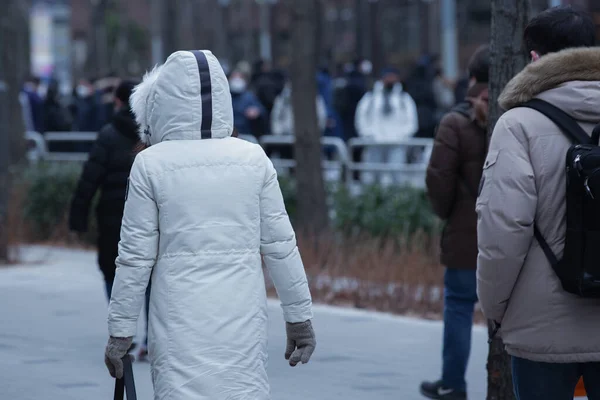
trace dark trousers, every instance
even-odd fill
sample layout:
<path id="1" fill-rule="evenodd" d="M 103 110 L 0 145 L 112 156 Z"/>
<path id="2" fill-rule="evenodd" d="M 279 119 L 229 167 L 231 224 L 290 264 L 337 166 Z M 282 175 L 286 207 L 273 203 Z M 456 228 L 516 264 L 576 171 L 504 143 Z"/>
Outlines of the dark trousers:
<path id="1" fill-rule="evenodd" d="M 573 400 L 575 388 L 580 378 L 583 377 L 589 400 L 600 400 L 600 363 L 577 363 L 565 364 L 536 362 L 514 357 L 512 362 L 513 385 L 517 400 Z"/>
<path id="2" fill-rule="evenodd" d="M 107 295 L 108 293 L 108 286 L 112 287 L 112 282 L 114 281 L 116 266 L 115 262 L 118 255 L 118 246 L 120 239 L 120 225 L 110 226 L 104 226 L 99 224 L 98 238 L 97 242 L 98 258 L 98 264 L 107 285 Z"/>
<path id="3" fill-rule="evenodd" d="M 442 380 L 444 387 L 466 392 L 466 383 L 465 376 L 471 348 L 471 338 L 473 322 L 474 306 L 477 301 L 476 284 L 476 271 L 449 268 L 445 270 L 444 286 L 444 323 Z"/>

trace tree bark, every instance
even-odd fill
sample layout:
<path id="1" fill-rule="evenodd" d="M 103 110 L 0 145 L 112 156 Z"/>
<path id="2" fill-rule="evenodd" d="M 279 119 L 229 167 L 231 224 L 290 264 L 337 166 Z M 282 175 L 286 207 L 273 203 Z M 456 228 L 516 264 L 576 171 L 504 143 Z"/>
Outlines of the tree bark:
<path id="1" fill-rule="evenodd" d="M 178 12 L 179 0 L 162 0 L 163 4 L 162 13 L 163 11 L 162 30 L 162 40 L 164 53 L 163 57 L 166 59 L 174 52 L 178 50 L 179 33 L 178 30 L 181 25 L 180 14 Z"/>
<path id="2" fill-rule="evenodd" d="M 328 227 L 328 215 L 322 169 L 322 157 L 321 134 L 318 126 L 316 104 L 315 100 L 317 95 L 316 76 L 317 49 L 315 36 L 317 20 L 315 15 L 319 0 L 288 0 L 288 4 L 292 12 L 292 61 L 290 69 L 292 90 L 292 102 L 294 118 L 295 142 L 294 152 L 297 165 L 295 170 L 298 198 L 298 227 L 310 234 L 319 234 Z"/>
<path id="3" fill-rule="evenodd" d="M 108 40 L 106 22 L 106 14 L 109 4 L 108 0 L 98 0 L 93 6 L 90 19 L 92 29 L 88 47 L 89 51 L 86 66 L 87 76 L 95 76 L 98 78 L 105 76 L 108 72 L 109 65 Z"/>
<path id="4" fill-rule="evenodd" d="M 488 134 L 490 138 L 496 123 L 503 112 L 496 100 L 509 80 L 525 67 L 528 57 L 522 49 L 522 39 L 524 30 L 529 20 L 530 4 L 529 0 L 491 0 L 491 7 L 492 15 L 490 53 L 491 60 L 490 83 L 490 98 L 495 100 L 490 101 L 489 118 L 489 129 Z M 504 345 L 500 337 L 495 337 L 490 343 L 487 363 L 488 381 L 488 387 L 487 400 L 510 400 L 514 399 L 510 362 L 510 358 L 504 349 Z M 490 323 L 488 327 L 491 336 L 492 328 Z"/>
<path id="5" fill-rule="evenodd" d="M 19 98 L 21 86 L 30 71 L 29 48 L 29 0 L 5 0 L 3 4 L 3 12 L 0 16 L 0 263 L 9 261 L 9 234 L 7 224 L 8 204 L 11 191 L 11 168 L 24 160 L 25 150 L 25 130 Z"/>
<path id="6" fill-rule="evenodd" d="M 528 61 L 528 56 L 523 49 L 522 43 L 523 33 L 529 20 L 530 0 L 492 0 L 491 5 L 492 17 L 490 51 L 491 60 L 490 83 L 490 99 L 497 99 L 508 81 L 524 68 Z M 497 101 L 490 101 L 489 120 L 489 134 L 491 134 L 496 123 L 502 112 Z"/>

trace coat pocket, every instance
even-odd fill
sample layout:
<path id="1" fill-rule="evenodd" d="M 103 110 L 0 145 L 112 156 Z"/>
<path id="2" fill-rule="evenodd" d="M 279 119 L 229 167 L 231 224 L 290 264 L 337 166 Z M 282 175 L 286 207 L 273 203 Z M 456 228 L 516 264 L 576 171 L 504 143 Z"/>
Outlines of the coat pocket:
<path id="1" fill-rule="evenodd" d="M 489 200 L 491 196 L 490 186 L 493 180 L 494 168 L 497 162 L 499 154 L 499 151 L 490 151 L 484 164 L 482 177 L 479 185 L 478 192 L 477 205 L 483 205 L 488 204 Z"/>

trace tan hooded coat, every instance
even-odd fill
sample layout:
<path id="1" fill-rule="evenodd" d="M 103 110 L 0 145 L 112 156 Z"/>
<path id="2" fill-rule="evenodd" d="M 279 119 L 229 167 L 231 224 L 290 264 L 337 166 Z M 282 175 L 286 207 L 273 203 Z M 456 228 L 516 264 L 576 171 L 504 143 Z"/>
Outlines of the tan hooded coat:
<path id="1" fill-rule="evenodd" d="M 508 111 L 500 118 L 494 130 L 485 164 L 477 205 L 478 223 L 478 295 L 486 317 L 501 323 L 500 333 L 510 355 L 535 361 L 559 363 L 600 361 L 600 300 L 581 298 L 565 292 L 533 234 L 534 220 L 557 256 L 562 257 L 566 229 L 565 172 L 565 158 L 570 142 L 550 120 L 536 111 L 518 106 L 533 98 L 540 98 L 560 108 L 578 121 L 588 134 L 600 120 L 600 48 L 587 49 L 571 49 L 545 56 L 528 66 L 509 83 L 499 99 L 500 105 Z"/>

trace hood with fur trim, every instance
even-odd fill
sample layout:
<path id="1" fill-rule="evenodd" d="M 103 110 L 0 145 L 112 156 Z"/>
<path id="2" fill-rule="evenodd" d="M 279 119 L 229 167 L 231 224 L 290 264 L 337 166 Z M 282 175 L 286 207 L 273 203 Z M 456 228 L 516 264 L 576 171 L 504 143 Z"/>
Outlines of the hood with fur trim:
<path id="1" fill-rule="evenodd" d="M 200 51 L 179 51 L 172 54 L 163 65 L 156 67 L 145 75 L 142 82 L 135 88 L 131 96 L 130 104 L 140 128 L 140 138 L 147 146 L 170 140 L 193 140 L 231 137 L 233 130 L 233 113 L 231 96 L 227 79 L 217 58 L 208 49 Z"/>
<path id="2" fill-rule="evenodd" d="M 592 48 L 575 48 L 545 55 L 535 62 L 531 63 L 508 83 L 498 100 L 501 107 L 506 110 L 514 108 L 536 97 L 549 97 L 542 95 L 546 92 L 566 86 L 585 88 L 588 95 L 594 94 L 596 100 L 594 106 L 600 104 L 600 47 Z M 567 91 L 561 95 L 566 99 L 571 93 Z M 581 102 L 581 96 L 573 100 Z M 595 112 L 600 114 L 600 108 Z M 561 106 L 563 104 L 555 104 Z"/>

